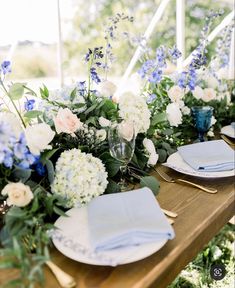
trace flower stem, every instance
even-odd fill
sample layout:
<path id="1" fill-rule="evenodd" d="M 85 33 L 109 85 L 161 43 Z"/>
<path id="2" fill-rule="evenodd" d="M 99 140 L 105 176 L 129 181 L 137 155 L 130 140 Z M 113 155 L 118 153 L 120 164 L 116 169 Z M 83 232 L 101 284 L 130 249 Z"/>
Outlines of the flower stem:
<path id="1" fill-rule="evenodd" d="M 0 83 L 5 93 L 9 98 L 12 104 L 20 119 L 24 127 L 25 129 L 26 127 L 26 125 L 17 107 L 11 97 L 9 93 L 5 87 L 5 86 L 1 80 Z"/>

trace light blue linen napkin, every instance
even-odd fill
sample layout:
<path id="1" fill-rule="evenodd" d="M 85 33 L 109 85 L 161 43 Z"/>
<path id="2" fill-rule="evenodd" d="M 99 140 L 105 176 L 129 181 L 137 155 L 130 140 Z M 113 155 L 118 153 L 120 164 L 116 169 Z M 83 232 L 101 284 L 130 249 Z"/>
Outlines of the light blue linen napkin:
<path id="1" fill-rule="evenodd" d="M 189 145 L 182 146 L 178 148 L 178 150 L 183 160 L 196 170 L 201 171 L 209 172 L 222 171 L 226 171 L 230 170 L 235 169 L 235 164 L 234 160 L 235 154 L 234 150 L 226 143 L 222 140 L 213 140 L 215 141 L 210 141 L 197 143 Z"/>
<path id="2" fill-rule="evenodd" d="M 88 206 L 88 221 L 90 238 L 91 244 L 95 251 L 99 251 L 112 249 L 125 246 L 136 245 L 156 241 L 160 239 L 172 239 L 175 235 L 174 231 L 167 219 L 161 210 L 157 201 L 151 190 L 146 188 L 136 190 L 112 194 L 104 195 L 96 198 L 91 201 Z"/>

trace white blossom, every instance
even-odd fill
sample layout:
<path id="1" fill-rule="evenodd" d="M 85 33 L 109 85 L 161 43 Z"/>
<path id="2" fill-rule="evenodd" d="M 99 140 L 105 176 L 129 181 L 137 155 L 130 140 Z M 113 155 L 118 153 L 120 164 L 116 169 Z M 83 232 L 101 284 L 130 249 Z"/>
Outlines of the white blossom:
<path id="1" fill-rule="evenodd" d="M 167 118 L 171 126 L 175 126 L 176 127 L 180 124 L 182 124 L 182 113 L 178 104 L 176 103 L 170 103 L 169 105 L 168 103 L 166 110 Z"/>

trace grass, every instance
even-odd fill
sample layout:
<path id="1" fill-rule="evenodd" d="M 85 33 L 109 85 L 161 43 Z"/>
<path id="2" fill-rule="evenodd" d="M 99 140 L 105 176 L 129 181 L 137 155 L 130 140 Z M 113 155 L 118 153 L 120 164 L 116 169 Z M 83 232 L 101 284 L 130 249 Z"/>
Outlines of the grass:
<path id="1" fill-rule="evenodd" d="M 235 225 L 227 224 L 209 243 L 204 249 L 203 251 L 199 253 L 195 259 L 185 267 L 177 277 L 172 284 L 167 287 L 170 288 L 235 288 L 234 273 L 234 268 L 235 234 Z M 211 278 L 210 273 L 210 267 L 214 264 L 224 264 L 226 271 L 225 277 L 221 280 L 216 281 Z"/>

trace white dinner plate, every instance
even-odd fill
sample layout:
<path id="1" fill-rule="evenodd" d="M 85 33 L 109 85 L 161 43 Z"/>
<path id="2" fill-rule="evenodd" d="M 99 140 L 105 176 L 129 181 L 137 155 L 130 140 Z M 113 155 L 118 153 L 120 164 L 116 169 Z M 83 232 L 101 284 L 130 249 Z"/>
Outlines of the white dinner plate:
<path id="1" fill-rule="evenodd" d="M 230 177 L 235 175 L 235 170 L 221 171 L 211 172 L 207 172 L 197 171 L 195 170 L 185 162 L 179 153 L 180 152 L 175 152 L 175 153 L 169 156 L 166 163 L 162 164 L 184 174 L 205 178 L 215 178 Z"/>
<path id="2" fill-rule="evenodd" d="M 143 244 L 136 246 L 129 246 L 127 247 L 114 249 L 102 252 L 94 252 L 91 247 L 89 237 L 87 207 L 80 208 L 72 208 L 66 213 L 69 217 L 60 216 L 55 223 L 55 225 L 58 229 L 52 232 L 52 240 L 56 248 L 64 255 L 72 259 L 83 263 L 95 265 L 114 266 L 134 262 L 146 258 L 160 249 L 167 241 L 167 239 L 160 239 L 154 242 Z"/>
<path id="3" fill-rule="evenodd" d="M 221 132 L 220 133 L 235 139 L 235 128 L 231 125 L 227 125 L 229 126 L 225 126 L 221 128 Z"/>

